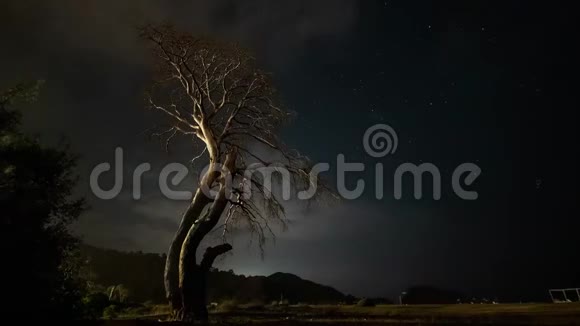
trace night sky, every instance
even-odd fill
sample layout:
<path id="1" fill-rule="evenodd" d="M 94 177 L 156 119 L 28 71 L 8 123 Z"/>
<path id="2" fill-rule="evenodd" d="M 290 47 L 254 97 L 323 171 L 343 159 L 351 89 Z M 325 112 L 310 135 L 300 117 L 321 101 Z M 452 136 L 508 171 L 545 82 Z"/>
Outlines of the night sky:
<path id="1" fill-rule="evenodd" d="M 253 51 L 262 67 L 271 72 L 286 107 L 297 113 L 293 123 L 281 130 L 286 141 L 316 162 L 328 162 L 334 167 L 338 153 L 344 154 L 348 162 L 364 162 L 368 169 L 351 177 L 364 178 L 369 191 L 361 199 L 311 207 L 289 201 L 290 228 L 267 246 L 264 259 L 243 235 L 236 237 L 234 253 L 220 260 L 217 267 L 245 274 L 266 275 L 279 271 L 289 272 L 355 295 L 395 297 L 408 286 L 427 284 L 483 296 L 519 300 L 546 299 L 548 287 L 580 287 L 580 264 L 578 260 L 579 217 L 578 124 L 577 20 L 574 10 L 553 2 L 519 1 L 356 1 L 344 0 L 288 1 L 250 0 L 244 1 L 3 1 L 0 6 L 1 48 L 0 55 L 1 89 L 19 81 L 41 79 L 47 81 L 37 104 L 23 107 L 26 129 L 41 136 L 44 142 L 56 143 L 62 135 L 70 140 L 73 150 L 81 155 L 79 193 L 88 196 L 91 207 L 74 227 L 87 243 L 105 248 L 165 253 L 187 202 L 167 201 L 155 186 L 157 176 L 153 172 L 146 175 L 143 199 L 136 201 L 131 198 L 131 171 L 141 162 L 150 162 L 157 172 L 168 162 L 187 162 L 199 152 L 185 144 L 177 144 L 166 153 L 163 145 L 148 136 L 148 129 L 161 122 L 160 116 L 144 108 L 143 91 L 150 81 L 151 67 L 146 47 L 137 36 L 136 27 L 145 22 L 168 21 L 191 33 L 239 42 Z M 433 200 L 428 190 L 420 201 L 412 198 L 412 187 L 404 188 L 403 199 L 395 200 L 392 194 L 392 171 L 403 162 L 432 162 L 440 168 L 443 182 L 442 200 Z M 91 169 L 100 162 L 112 162 L 117 145 L 125 149 L 125 186 L 119 197 L 106 201 L 93 197 L 87 184 Z M 361 141 L 365 130 L 380 122 L 396 129 L 400 144 L 396 154 L 378 159 L 366 155 Z M 478 164 L 483 173 L 470 188 L 480 193 L 476 201 L 461 201 L 451 190 L 451 172 L 464 161 Z M 374 199 L 374 164 L 383 162 L 386 173 L 385 199 Z M 186 189 L 195 180 L 193 176 L 179 187 Z"/>

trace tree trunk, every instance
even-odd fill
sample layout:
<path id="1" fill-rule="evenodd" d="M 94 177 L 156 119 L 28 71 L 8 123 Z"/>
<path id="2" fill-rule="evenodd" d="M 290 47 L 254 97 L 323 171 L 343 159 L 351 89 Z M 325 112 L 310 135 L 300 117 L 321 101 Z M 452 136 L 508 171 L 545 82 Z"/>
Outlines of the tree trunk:
<path id="1" fill-rule="evenodd" d="M 220 184 L 220 188 L 207 213 L 196 222 L 189 230 L 182 245 L 179 262 L 179 282 L 181 291 L 182 307 L 180 313 L 181 319 L 186 321 L 195 320 L 207 321 L 208 316 L 206 305 L 206 275 L 216 257 L 230 250 L 231 246 L 227 244 L 207 249 L 201 263 L 197 265 L 197 260 L 196 256 L 198 247 L 203 239 L 217 224 L 221 216 L 228 204 L 227 191 L 228 184 Z M 227 154 L 224 162 L 224 166 L 231 171 L 235 165 L 237 154 L 236 152 Z"/>
<path id="2" fill-rule="evenodd" d="M 182 308 L 182 301 L 181 292 L 179 288 L 179 262 L 181 249 L 188 232 L 199 217 L 210 200 L 199 188 L 183 217 L 179 228 L 175 235 L 168 252 L 166 260 L 164 276 L 164 281 L 167 299 L 168 299 L 173 318 L 177 318 L 177 314 Z"/>
<path id="3" fill-rule="evenodd" d="M 204 266 L 204 268 L 197 264 L 196 257 L 197 250 L 202 240 L 216 225 L 227 204 L 225 196 L 224 189 L 222 189 L 212 204 L 208 214 L 198 223 L 192 226 L 186 236 L 181 249 L 179 271 L 179 280 L 183 305 L 180 313 L 181 319 L 186 321 L 195 320 L 207 321 L 206 298 L 206 273 L 210 266 Z"/>
<path id="4" fill-rule="evenodd" d="M 204 322 L 208 321 L 208 315 L 206 299 L 207 299 L 207 275 L 216 257 L 232 249 L 231 244 L 223 244 L 215 247 L 211 247 L 207 249 L 201 262 L 199 265 L 194 263 L 187 262 L 184 267 L 184 276 L 181 286 L 182 302 L 183 306 L 179 314 L 179 320 L 189 322 L 196 320 Z"/>
<path id="5" fill-rule="evenodd" d="M 177 314 L 182 308 L 182 299 L 179 282 L 180 282 L 179 272 L 180 266 L 180 257 L 183 244 L 189 231 L 200 217 L 206 207 L 212 200 L 202 190 L 202 184 L 209 186 L 214 182 L 220 173 L 214 170 L 212 165 L 210 171 L 201 178 L 200 182 L 200 186 L 196 192 L 192 201 L 186 212 L 184 214 L 180 226 L 173 239 L 167 255 L 164 274 L 164 283 L 166 292 L 166 296 L 169 302 L 173 318 L 177 320 Z"/>
<path id="6" fill-rule="evenodd" d="M 187 277 L 183 279 L 181 284 L 182 308 L 178 316 L 179 321 L 190 322 L 196 320 L 204 322 L 208 320 L 208 313 L 206 305 L 206 275 L 198 265 L 193 262 L 186 270 Z"/>

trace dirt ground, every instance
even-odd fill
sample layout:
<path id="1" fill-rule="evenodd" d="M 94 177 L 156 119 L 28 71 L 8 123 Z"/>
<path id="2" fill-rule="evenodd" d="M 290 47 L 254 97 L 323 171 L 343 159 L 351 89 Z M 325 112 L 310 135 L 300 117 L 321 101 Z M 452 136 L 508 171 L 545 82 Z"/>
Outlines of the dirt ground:
<path id="1" fill-rule="evenodd" d="M 408 306 L 388 305 L 372 307 L 344 306 L 314 306 L 288 307 L 283 309 L 248 311 L 234 311 L 226 313 L 211 313 L 210 324 L 221 325 L 285 325 L 289 326 L 300 325 L 416 325 L 542 325 L 580 325 L 580 304 L 570 303 L 568 304 L 522 304 L 472 305 L 468 304 L 458 305 L 426 305 Z M 160 323 L 166 316 L 150 316 L 124 320 L 104 321 L 100 324 L 109 325 L 150 325 Z M 178 323 L 162 322 L 169 325 Z"/>

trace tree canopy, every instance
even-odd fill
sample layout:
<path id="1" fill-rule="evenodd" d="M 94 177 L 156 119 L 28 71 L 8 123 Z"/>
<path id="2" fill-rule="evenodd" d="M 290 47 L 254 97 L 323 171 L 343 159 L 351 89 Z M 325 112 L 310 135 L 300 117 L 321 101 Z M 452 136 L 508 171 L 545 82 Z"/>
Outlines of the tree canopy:
<path id="1" fill-rule="evenodd" d="M 76 249 L 79 241 L 70 233 L 68 226 L 77 219 L 85 206 L 83 199 L 71 199 L 71 194 L 76 182 L 74 171 L 76 157 L 71 155 L 67 147 L 53 148 L 44 146 L 37 140 L 21 132 L 21 114 L 13 108 L 16 103 L 34 101 L 38 92 L 39 83 L 33 84 L 21 84 L 13 88 L 0 92 L 0 199 L 2 206 L 0 240 L 5 251 L 4 264 L 5 282 L 4 295 L 8 299 L 9 311 L 27 313 L 32 309 L 43 317 L 65 319 L 80 315 L 80 283 L 78 279 L 78 265 L 75 261 Z"/>

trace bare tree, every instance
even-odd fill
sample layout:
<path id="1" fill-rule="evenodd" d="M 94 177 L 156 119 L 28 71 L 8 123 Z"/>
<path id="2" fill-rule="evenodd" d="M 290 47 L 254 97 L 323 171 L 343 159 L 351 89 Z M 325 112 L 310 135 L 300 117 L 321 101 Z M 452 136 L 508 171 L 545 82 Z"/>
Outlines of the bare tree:
<path id="1" fill-rule="evenodd" d="M 150 107 L 160 111 L 167 117 L 170 124 L 169 128 L 157 134 L 165 137 L 167 144 L 176 136 L 182 135 L 202 144 L 208 159 L 208 171 L 200 176 L 194 196 L 182 219 L 168 252 L 165 271 L 165 284 L 167 297 L 170 303 L 174 318 L 180 320 L 207 319 L 206 300 L 206 275 L 216 257 L 232 249 L 227 242 L 229 232 L 235 223 L 245 222 L 257 237 L 261 248 L 268 235 L 274 235 L 270 226 L 271 221 L 284 221 L 284 204 L 272 193 L 271 184 L 258 174 L 248 178 L 248 172 L 263 166 L 275 167 L 276 171 L 290 175 L 295 189 L 309 186 L 313 181 L 310 175 L 310 162 L 297 152 L 286 148 L 276 135 L 281 124 L 289 117 L 289 113 L 277 105 L 276 94 L 268 75 L 255 67 L 253 57 L 238 46 L 195 37 L 178 31 L 169 26 L 148 26 L 142 29 L 142 37 L 149 41 L 158 67 L 158 75 L 146 98 Z M 218 227 L 222 228 L 223 244 L 207 248 L 200 262 L 195 257 L 201 242 L 207 235 Z M 208 190 L 212 190 L 215 195 L 209 195 Z M 268 150 L 255 150 L 261 147 Z"/>

